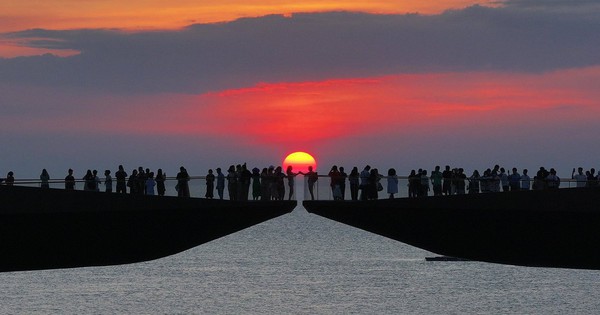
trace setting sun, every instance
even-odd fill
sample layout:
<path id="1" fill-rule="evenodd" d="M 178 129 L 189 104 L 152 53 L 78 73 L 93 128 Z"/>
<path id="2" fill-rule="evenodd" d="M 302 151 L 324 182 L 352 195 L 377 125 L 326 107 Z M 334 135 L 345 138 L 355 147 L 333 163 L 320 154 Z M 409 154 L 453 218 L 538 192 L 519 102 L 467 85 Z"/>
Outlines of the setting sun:
<path id="1" fill-rule="evenodd" d="M 305 173 L 308 172 L 308 167 L 311 165 L 316 172 L 317 166 L 316 162 L 314 157 L 309 154 L 305 152 L 295 152 L 290 154 L 285 158 L 283 162 L 283 167 L 285 171 L 290 164 L 293 168 L 293 172 L 301 172 Z"/>

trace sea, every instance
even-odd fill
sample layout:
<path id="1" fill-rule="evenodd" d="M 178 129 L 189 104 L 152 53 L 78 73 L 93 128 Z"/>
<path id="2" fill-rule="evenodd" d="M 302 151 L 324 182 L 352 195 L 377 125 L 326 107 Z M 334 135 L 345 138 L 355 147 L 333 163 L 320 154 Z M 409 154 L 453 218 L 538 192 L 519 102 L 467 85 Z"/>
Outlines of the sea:
<path id="1" fill-rule="evenodd" d="M 299 202 L 298 207 L 292 212 L 172 256 L 141 263 L 115 266 L 0 273 L 0 314 L 593 314 L 600 313 L 600 271 L 525 267 L 469 261 L 425 261 L 438 255 L 402 243 L 308 213 Z M 298 195 L 307 197 L 300 184 Z"/>

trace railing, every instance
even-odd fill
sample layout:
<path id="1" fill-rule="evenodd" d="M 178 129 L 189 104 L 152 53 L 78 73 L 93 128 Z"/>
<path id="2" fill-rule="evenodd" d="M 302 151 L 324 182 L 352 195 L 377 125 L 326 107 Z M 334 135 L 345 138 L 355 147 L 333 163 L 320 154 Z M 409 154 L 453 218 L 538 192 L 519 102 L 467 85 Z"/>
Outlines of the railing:
<path id="1" fill-rule="evenodd" d="M 333 200 L 333 191 L 331 185 L 331 178 L 326 175 L 318 175 L 318 181 L 314 184 L 313 191 L 314 200 Z M 206 194 L 207 189 L 205 176 L 191 176 L 188 183 L 191 197 L 204 198 Z M 294 190 L 291 199 L 296 200 L 298 196 L 303 196 L 303 200 L 311 200 L 311 197 L 306 176 L 298 176 L 295 179 Z M 405 198 L 409 196 L 408 177 L 404 176 L 398 176 L 398 193 L 394 194 L 394 198 Z M 177 196 L 178 193 L 176 189 L 177 181 L 176 177 L 167 177 L 165 181 L 166 196 Z M 15 179 L 14 185 L 34 187 L 40 187 L 42 182 L 38 179 Z M 380 182 L 383 188 L 382 190 L 376 192 L 378 199 L 384 199 L 389 198 L 387 176 L 382 176 Z M 572 188 L 577 186 L 577 181 L 572 179 L 561 179 L 559 188 Z M 60 189 L 65 189 L 65 180 L 48 180 L 49 188 Z M 351 200 L 351 189 L 349 181 L 345 179 L 345 190 L 343 196 L 343 200 Z M 85 180 L 75 180 L 75 190 L 82 190 L 85 184 Z M 284 198 L 286 201 L 289 197 L 289 191 L 288 180 L 285 178 L 285 191 Z M 224 199 L 230 199 L 228 188 L 228 181 L 225 180 Z M 100 183 L 98 191 L 105 192 L 104 178 L 100 178 Z M 427 196 L 433 196 L 433 188 L 430 181 Z M 253 200 L 252 184 L 250 184 L 248 200 Z M 216 180 L 213 192 L 214 200 L 219 198 L 216 188 Z M 112 178 L 112 188 L 113 194 L 116 189 L 116 179 Z M 469 186 L 469 180 L 465 180 L 465 187 Z M 362 192 L 358 191 L 359 199 Z M 4 185 L 7 183 L 3 182 L 0 184 Z M 533 185 L 533 178 L 530 184 Z M 129 186 L 126 191 L 129 193 Z M 468 193 L 467 189 L 464 193 Z"/>
<path id="2" fill-rule="evenodd" d="M 313 191 L 314 200 L 334 200 L 333 194 L 333 190 L 331 186 L 331 178 L 326 175 L 318 175 L 318 181 L 314 184 Z M 394 194 L 394 198 L 404 198 L 409 197 L 409 179 L 405 176 L 398 176 L 398 185 L 397 183 L 398 193 Z M 383 188 L 381 191 L 376 191 L 377 199 L 385 199 L 390 198 L 388 191 L 387 193 L 388 183 L 388 176 L 382 176 L 380 182 Z M 572 188 L 577 187 L 577 181 L 573 179 L 560 179 L 560 183 L 559 188 Z M 343 200 L 352 200 L 349 181 L 346 178 L 345 183 L 345 190 L 343 196 Z M 311 200 L 311 196 L 308 187 L 307 177 L 304 178 L 304 200 Z M 428 187 L 430 187 L 426 196 L 434 196 L 433 187 L 430 180 Z M 465 179 L 465 194 L 469 193 L 468 187 L 470 183 L 468 179 Z M 534 184 L 534 179 L 530 179 L 530 188 L 531 190 Z M 358 193 L 359 201 L 361 194 L 361 189 Z M 502 187 L 501 186 L 499 192 L 503 192 Z M 487 193 L 485 192 L 481 192 L 481 188 L 479 193 Z"/>
<path id="3" fill-rule="evenodd" d="M 190 192 L 190 197 L 205 198 L 207 190 L 206 181 L 206 176 L 190 176 L 188 183 Z M 176 187 L 178 180 L 174 177 L 167 177 L 165 180 L 165 196 L 177 196 L 178 194 Z M 14 184 L 16 186 L 41 187 L 42 181 L 38 179 L 15 179 Z M 49 188 L 58 189 L 65 189 L 65 180 L 48 180 Z M 80 179 L 75 179 L 75 190 L 84 190 L 85 181 Z M 224 199 L 230 199 L 228 188 L 228 181 L 225 179 Z M 288 200 L 289 194 L 288 180 L 285 178 L 285 200 Z M 99 192 L 104 192 L 105 190 L 104 178 L 100 178 Z M 251 182 L 249 191 L 248 200 L 253 200 L 253 193 L 252 184 Z M 112 193 L 115 193 L 116 189 L 116 180 L 113 176 L 112 181 Z M 213 191 L 214 199 L 219 199 L 219 198 L 216 188 L 216 179 L 214 183 L 215 188 Z M 296 200 L 296 191 L 294 191 L 291 198 L 292 200 Z M 295 186 L 302 182 L 300 179 L 295 179 Z M 127 186 L 127 193 L 130 193 L 130 188 Z M 154 191 L 155 196 L 157 191 L 155 186 Z M 0 184 L 4 185 L 7 183 L 3 182 Z"/>

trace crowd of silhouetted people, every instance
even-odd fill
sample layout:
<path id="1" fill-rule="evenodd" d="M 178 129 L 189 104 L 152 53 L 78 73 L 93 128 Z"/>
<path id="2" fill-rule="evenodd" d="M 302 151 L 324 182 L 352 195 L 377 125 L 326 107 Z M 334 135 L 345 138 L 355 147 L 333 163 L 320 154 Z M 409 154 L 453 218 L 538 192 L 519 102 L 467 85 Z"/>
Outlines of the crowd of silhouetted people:
<path id="1" fill-rule="evenodd" d="M 561 181 L 554 168 L 540 167 L 532 179 L 525 168 L 520 174 L 517 168 L 507 169 L 496 165 L 480 173 L 477 169 L 468 177 L 463 168 L 452 168 L 446 165 L 443 172 L 438 165 L 429 173 L 424 169 L 412 170 L 406 178 L 408 183 L 408 197 L 413 198 L 429 196 L 431 192 L 434 196 L 530 190 L 558 189 Z M 226 188 L 230 200 L 285 200 L 287 187 L 287 199 L 291 200 L 294 193 L 294 180 L 297 175 L 305 175 L 311 200 L 315 199 L 314 187 L 320 177 L 310 166 L 308 172 L 294 172 L 292 166 L 288 166 L 285 173 L 281 166 L 271 166 L 260 169 L 255 167 L 251 170 L 244 164 L 230 165 L 225 174 L 220 168 L 216 168 L 216 175 L 211 168 L 204 178 L 206 182 L 206 192 L 204 197 L 210 199 L 216 198 L 223 199 Z M 128 174 L 120 164 L 113 176 L 110 170 L 105 170 L 103 178 L 99 176 L 97 170 L 88 170 L 80 180 L 76 180 L 72 169 L 68 169 L 68 173 L 64 180 L 64 189 L 76 190 L 76 182 L 82 182 L 84 191 L 97 191 L 112 192 L 121 193 L 164 196 L 166 191 L 165 184 L 168 178 L 161 168 L 155 173 L 148 168 L 139 167 Z M 387 180 L 387 196 L 394 199 L 399 192 L 399 176 L 394 168 L 389 168 L 386 175 L 379 173 L 378 169 L 367 165 L 360 171 L 354 166 L 348 175 L 344 168 L 334 165 L 327 174 L 333 200 L 344 200 L 348 187 L 351 200 L 376 200 L 384 189 L 382 178 Z M 583 167 L 572 170 L 571 178 L 578 188 L 599 186 L 600 178 L 594 168 L 584 172 Z M 180 167 L 179 171 L 175 177 L 169 179 L 177 181 L 175 187 L 178 197 L 190 197 L 190 176 L 184 167 Z M 50 176 L 44 168 L 40 176 L 40 188 L 50 188 Z M 0 183 L 13 186 L 15 182 L 14 172 L 10 171 L 4 179 L 0 178 Z"/>

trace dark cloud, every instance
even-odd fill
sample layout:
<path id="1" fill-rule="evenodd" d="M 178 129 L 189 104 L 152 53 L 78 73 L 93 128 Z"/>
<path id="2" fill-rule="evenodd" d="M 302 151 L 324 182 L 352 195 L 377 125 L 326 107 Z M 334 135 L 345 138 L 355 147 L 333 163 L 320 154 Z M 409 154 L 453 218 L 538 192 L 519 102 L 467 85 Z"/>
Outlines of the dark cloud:
<path id="1" fill-rule="evenodd" d="M 492 70 L 531 72 L 539 72 L 600 64 L 600 19 L 596 18 L 600 10 L 591 10 L 592 1 L 580 1 L 586 10 L 564 12 L 560 10 L 526 10 L 521 7 L 534 5 L 532 1 L 513 0 L 498 8 L 475 6 L 431 16 L 413 15 L 378 15 L 340 12 L 334 13 L 295 14 L 291 19 L 277 15 L 236 20 L 228 23 L 192 25 L 179 31 L 154 31 L 130 33 L 114 30 L 77 30 L 53 31 L 37 29 L 8 34 L 4 36 L 20 40 L 29 39 L 29 45 L 36 47 L 79 50 L 81 54 L 69 57 L 41 56 L 0 59 L 0 82 L 101 89 L 116 92 L 144 92 L 153 91 L 195 93 L 251 85 L 261 82 L 313 80 L 351 76 L 370 76 L 411 72 Z M 555 7 L 565 1 L 550 1 Z"/>

